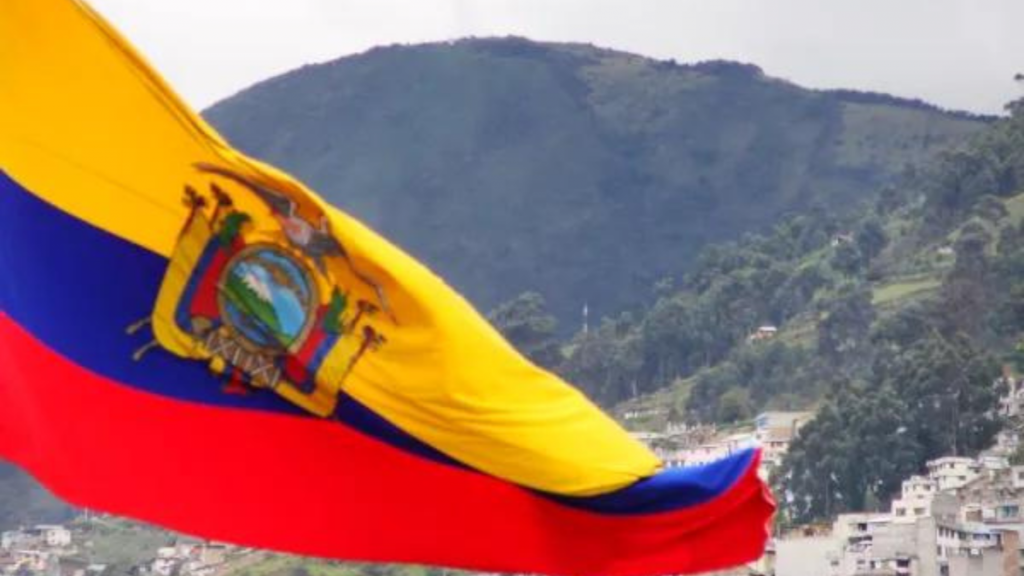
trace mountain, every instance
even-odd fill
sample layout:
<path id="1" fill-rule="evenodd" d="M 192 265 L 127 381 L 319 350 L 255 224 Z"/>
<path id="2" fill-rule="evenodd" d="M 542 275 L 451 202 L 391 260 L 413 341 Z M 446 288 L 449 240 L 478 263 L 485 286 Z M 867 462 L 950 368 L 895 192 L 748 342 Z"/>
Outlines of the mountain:
<path id="1" fill-rule="evenodd" d="M 802 211 L 814 204 L 836 211 L 855 205 L 914 165 L 985 127 L 988 119 L 944 111 L 920 102 L 850 91 L 816 92 L 767 76 L 755 66 L 721 61 L 682 65 L 584 45 L 537 43 L 515 37 L 380 48 L 320 65 L 308 66 L 262 82 L 210 108 L 205 116 L 242 150 L 294 172 L 334 203 L 356 215 L 439 272 L 481 309 L 489 309 L 528 289 L 538 291 L 564 326 L 574 327 L 585 302 L 595 315 L 617 311 L 646 300 L 655 281 L 687 272 L 702 247 L 764 229 L 786 213 Z"/>
<path id="2" fill-rule="evenodd" d="M 13 466 L 0 462 L 0 531 L 15 528 L 20 525 L 63 521 L 71 517 L 72 509 L 51 495 L 28 476 Z"/>
<path id="3" fill-rule="evenodd" d="M 801 430 L 772 478 L 780 498 L 779 523 L 825 522 L 843 511 L 886 510 L 906 477 L 924 472 L 927 461 L 945 455 L 975 456 L 992 445 L 1000 429 L 1024 430 L 1024 418 L 1008 416 L 999 408 L 1009 380 L 1020 381 L 1024 372 L 1024 107 L 1023 98 L 1006 106 L 1011 113 L 957 148 L 938 155 L 911 178 L 881 194 L 875 203 L 838 218 L 827 214 L 805 214 L 784 219 L 763 235 L 747 235 L 742 241 L 708 247 L 678 287 L 665 286 L 657 300 L 638 314 L 603 320 L 598 329 L 575 335 L 556 367 L 597 398 L 609 402 L 633 396 L 616 410 L 635 426 L 658 428 L 673 420 L 749 425 L 754 414 L 765 409 L 811 409 L 817 415 Z M 773 323 L 773 330 L 757 330 L 758 322 Z M 1024 461 L 1024 449 L 1011 460 Z"/>

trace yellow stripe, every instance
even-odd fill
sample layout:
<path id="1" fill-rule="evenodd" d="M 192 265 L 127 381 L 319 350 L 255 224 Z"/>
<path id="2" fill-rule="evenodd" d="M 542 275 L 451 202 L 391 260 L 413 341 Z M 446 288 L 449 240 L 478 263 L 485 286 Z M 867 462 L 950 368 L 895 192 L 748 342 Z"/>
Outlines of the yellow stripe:
<path id="1" fill-rule="evenodd" d="M 215 163 L 282 190 L 304 194 L 313 205 L 324 206 L 321 199 L 284 173 L 239 154 L 182 103 L 126 42 L 82 3 L 71 0 L 0 0 L 0 167 L 46 201 L 79 218 L 162 255 L 171 255 L 188 211 L 180 200 L 184 184 L 206 185 L 194 167 L 197 162 Z M 459 460 L 484 471 L 524 485 L 564 494 L 592 494 L 612 490 L 654 473 L 660 464 L 654 456 L 573 388 L 523 359 L 457 294 L 423 266 L 355 220 L 337 210 L 327 209 L 332 229 L 350 253 L 356 265 L 382 285 L 400 323 L 386 326 L 388 344 L 365 358 L 345 383 L 346 391 L 401 428 Z M 267 210 L 261 203 L 251 203 L 245 210 Z"/>

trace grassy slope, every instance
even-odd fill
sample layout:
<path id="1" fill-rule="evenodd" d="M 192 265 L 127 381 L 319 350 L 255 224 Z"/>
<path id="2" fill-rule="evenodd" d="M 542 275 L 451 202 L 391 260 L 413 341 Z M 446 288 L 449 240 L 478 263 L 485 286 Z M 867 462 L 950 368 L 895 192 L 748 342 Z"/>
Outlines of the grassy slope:
<path id="1" fill-rule="evenodd" d="M 872 300 L 877 312 L 882 315 L 891 314 L 933 295 L 940 286 L 944 275 L 952 265 L 954 256 L 937 253 L 940 247 L 951 246 L 959 233 L 959 229 L 927 245 L 908 248 L 906 243 L 912 222 L 905 214 L 893 214 L 884 222 L 887 233 L 893 240 L 882 256 L 888 272 L 880 280 L 872 282 L 873 294 Z M 621 404 L 614 410 L 619 416 L 627 411 L 642 410 L 655 413 L 649 417 L 630 422 L 630 427 L 636 429 L 657 429 L 663 425 L 669 409 L 675 405 L 681 414 L 682 408 L 698 374 L 677 382 L 656 392 Z M 787 344 L 809 347 L 815 347 L 818 316 L 811 311 L 797 316 L 781 327 L 777 337 Z M 1007 212 L 1006 216 L 995 222 L 974 220 L 983 224 L 996 240 L 1001 228 L 1021 225 L 1024 221 L 1024 192 L 1002 200 Z M 803 258 L 803 265 L 817 264 L 827 257 L 827 251 L 818 251 Z"/>

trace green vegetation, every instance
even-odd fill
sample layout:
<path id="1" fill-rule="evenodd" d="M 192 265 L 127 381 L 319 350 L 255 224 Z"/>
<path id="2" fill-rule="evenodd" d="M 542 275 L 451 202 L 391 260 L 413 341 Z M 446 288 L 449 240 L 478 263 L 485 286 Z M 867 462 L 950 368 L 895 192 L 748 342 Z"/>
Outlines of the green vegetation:
<path id="1" fill-rule="evenodd" d="M 974 454 L 986 447 L 1003 424 L 996 415 L 1000 363 L 1024 364 L 1024 225 L 1014 212 L 1024 181 L 1024 155 L 1008 154 L 1024 146 L 1024 108 L 1014 107 L 1014 114 L 964 146 L 942 156 L 872 204 L 845 216 L 820 212 L 786 218 L 766 234 L 704 248 L 693 269 L 678 282 L 660 281 L 653 289 L 655 300 L 649 306 L 603 320 L 599 329 L 574 335 L 563 363 L 554 367 L 600 402 L 620 403 L 617 413 L 640 413 L 637 424 L 658 425 L 669 419 L 724 423 L 742 423 L 764 408 L 816 408 L 819 414 L 801 433 L 774 479 L 782 498 L 782 522 L 804 522 L 827 518 L 838 512 L 886 505 L 907 475 L 921 471 L 927 460 L 946 454 Z M 778 337 L 749 338 L 762 323 L 780 326 Z M 985 176 L 990 170 L 1002 175 L 994 179 Z M 679 381 L 688 383 L 682 396 Z"/>
<path id="2" fill-rule="evenodd" d="M 936 277 L 924 277 L 922 278 L 910 278 L 901 280 L 875 288 L 873 296 L 873 305 L 880 307 L 900 303 L 904 303 L 907 299 L 920 297 L 935 291 L 941 284 L 941 279 Z"/>
<path id="3" fill-rule="evenodd" d="M 489 320 L 514 346 L 534 362 L 543 366 L 558 366 L 564 358 L 560 343 L 556 339 L 557 320 L 546 312 L 544 297 L 534 292 L 527 292 L 510 301 L 503 304 L 489 314 Z"/>
<path id="4" fill-rule="evenodd" d="M 293 171 L 336 204 L 353 213 L 435 269 L 480 308 L 487 311 L 527 290 L 542 294 L 565 335 L 580 325 L 580 311 L 586 302 L 595 318 L 645 304 L 656 281 L 692 271 L 703 247 L 767 229 L 788 213 L 804 213 L 814 204 L 831 213 L 871 202 L 874 189 L 893 182 L 911 166 L 983 129 L 988 121 L 882 95 L 807 90 L 766 76 L 755 66 L 726 62 L 680 65 L 582 45 L 549 44 L 509 38 L 381 48 L 326 64 L 305 67 L 257 85 L 211 108 L 205 115 L 241 149 Z"/>
<path id="5" fill-rule="evenodd" d="M 81 525 L 84 538 L 83 556 L 89 562 L 110 565 L 109 575 L 117 575 L 128 574 L 131 567 L 153 559 L 158 548 L 173 545 L 177 539 L 175 535 L 159 528 L 136 522 L 111 518 L 98 518 Z"/>
<path id="6" fill-rule="evenodd" d="M 227 573 L 223 576 L 441 576 L 445 575 L 458 576 L 466 573 L 458 570 L 445 570 L 413 565 L 394 565 L 324 561 L 285 555 L 268 555 L 265 559 Z"/>

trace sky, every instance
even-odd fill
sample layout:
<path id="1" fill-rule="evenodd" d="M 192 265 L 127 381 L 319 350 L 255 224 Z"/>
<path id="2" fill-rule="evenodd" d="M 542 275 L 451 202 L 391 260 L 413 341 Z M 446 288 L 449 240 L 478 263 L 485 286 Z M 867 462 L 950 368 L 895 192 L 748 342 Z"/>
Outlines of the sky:
<path id="1" fill-rule="evenodd" d="M 727 59 L 758 64 L 767 73 L 811 88 L 847 88 L 885 92 L 928 101 L 944 107 L 981 113 L 1000 113 L 1005 102 L 1024 95 L 1024 84 L 1013 80 L 1024 68 L 1024 0 L 90 0 L 92 4 L 121 30 L 193 106 L 202 109 L 256 82 L 306 64 L 327 61 L 382 45 L 443 41 L 469 36 L 519 35 L 538 40 L 582 42 L 685 63 L 711 59 Z"/>

